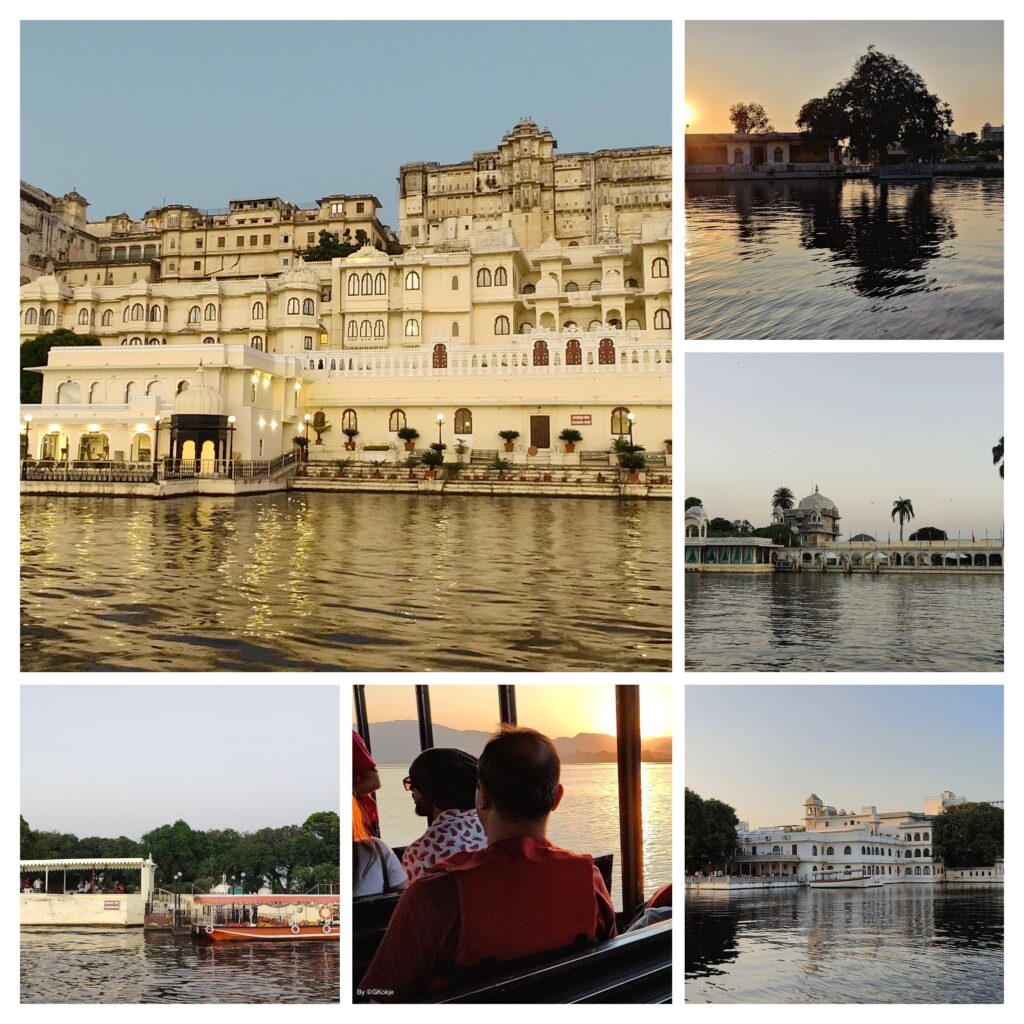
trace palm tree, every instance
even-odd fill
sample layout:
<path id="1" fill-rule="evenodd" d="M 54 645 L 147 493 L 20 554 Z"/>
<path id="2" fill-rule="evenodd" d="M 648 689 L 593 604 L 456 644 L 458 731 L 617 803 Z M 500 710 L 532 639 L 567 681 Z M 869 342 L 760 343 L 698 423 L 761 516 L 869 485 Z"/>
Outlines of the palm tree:
<path id="1" fill-rule="evenodd" d="M 993 464 L 998 465 L 1000 478 L 1004 478 L 1004 439 L 1002 436 L 997 445 L 992 448 Z"/>
<path id="2" fill-rule="evenodd" d="M 894 503 L 891 515 L 891 519 L 899 519 L 900 529 L 900 541 L 902 544 L 903 538 L 903 528 L 904 522 L 914 518 L 914 512 L 911 499 L 904 499 L 900 497 Z"/>
<path id="3" fill-rule="evenodd" d="M 792 509 L 794 504 L 794 493 L 787 487 L 783 486 L 777 488 L 773 494 L 772 499 L 772 507 L 778 507 L 784 511 Z"/>

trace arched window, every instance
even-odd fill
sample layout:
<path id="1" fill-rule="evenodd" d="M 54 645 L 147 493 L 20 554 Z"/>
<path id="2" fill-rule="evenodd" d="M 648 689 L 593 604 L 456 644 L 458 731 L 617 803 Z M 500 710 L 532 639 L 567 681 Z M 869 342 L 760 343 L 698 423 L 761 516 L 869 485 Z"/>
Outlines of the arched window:
<path id="1" fill-rule="evenodd" d="M 478 287 L 487 287 L 491 286 L 492 280 L 491 271 L 487 268 L 480 268 L 478 271 L 476 281 Z"/>
<path id="2" fill-rule="evenodd" d="M 564 286 L 564 292 L 568 293 L 573 292 L 579 292 L 579 287 L 578 283 L 573 281 L 568 281 Z"/>
<path id="3" fill-rule="evenodd" d="M 451 278 L 451 290 L 455 291 L 459 290 L 459 279 L 458 275 L 453 275 Z"/>
<path id="4" fill-rule="evenodd" d="M 844 846 L 844 855 L 849 855 L 852 853 L 852 849 L 850 846 L 846 846 L 845 848 Z"/>
<path id="5" fill-rule="evenodd" d="M 216 343 L 215 339 L 211 336 L 203 337 L 203 345 L 211 345 Z"/>
<path id="6" fill-rule="evenodd" d="M 131 321 L 140 321 L 144 319 L 144 306 L 140 303 L 136 303 L 132 305 L 131 316 Z"/>
<path id="7" fill-rule="evenodd" d="M 401 409 L 395 409 L 390 412 L 389 419 L 389 431 L 394 432 L 403 429 L 407 426 L 407 422 L 406 413 Z"/>
<path id="8" fill-rule="evenodd" d="M 111 309 L 108 309 L 103 312 L 101 319 L 101 326 L 111 326 L 112 322 L 112 318 L 113 312 Z"/>
<path id="9" fill-rule="evenodd" d="M 914 841 L 920 841 L 920 833 L 914 833 Z"/>
<path id="10" fill-rule="evenodd" d="M 91 384 L 89 391 L 88 400 L 88 404 L 97 404 L 102 397 L 103 387 L 98 381 Z"/>
<path id="11" fill-rule="evenodd" d="M 314 302 L 312 298 L 306 298 L 303 302 L 303 307 L 302 309 L 303 315 L 311 316 L 315 314 Z"/>
<path id="12" fill-rule="evenodd" d="M 265 307 L 263 301 L 256 301 L 252 307 L 252 319 L 258 320 L 264 318 L 265 314 Z"/>
<path id="13" fill-rule="evenodd" d="M 502 315 L 497 317 L 494 322 L 494 331 L 495 335 L 508 335 L 510 332 L 510 322 L 507 316 Z"/>
<path id="14" fill-rule="evenodd" d="M 420 334 L 420 328 L 419 321 L 413 318 L 411 318 L 406 321 L 405 328 L 405 336 L 410 337 L 418 337 Z"/>
<path id="15" fill-rule="evenodd" d="M 827 856 L 832 856 L 834 855 L 834 851 L 833 847 L 829 846 L 825 852 Z"/>
<path id="16" fill-rule="evenodd" d="M 601 282 L 598 280 L 593 280 L 589 286 L 589 291 L 594 292 L 600 291 L 601 287 Z"/>
<path id="17" fill-rule="evenodd" d="M 80 311 L 78 318 L 78 323 L 81 325 L 88 325 L 89 321 L 89 313 L 88 309 L 83 307 Z"/>
<path id="18" fill-rule="evenodd" d="M 460 408 L 455 411 L 454 420 L 454 434 L 459 435 L 472 434 L 473 430 L 472 415 L 471 411 L 467 408 Z"/>
<path id="19" fill-rule="evenodd" d="M 915 866 L 914 871 L 914 876 L 918 876 L 922 875 L 922 870 L 921 866 Z"/>
<path id="20" fill-rule="evenodd" d="M 812 856 L 817 856 L 818 850 L 816 845 L 812 845 Z"/>
<path id="21" fill-rule="evenodd" d="M 533 365 L 538 366 L 545 366 L 549 365 L 549 349 L 546 341 L 542 339 L 536 339 L 533 345 Z"/>
<path id="22" fill-rule="evenodd" d="M 200 320 L 200 307 L 197 305 L 190 308 L 188 315 L 188 323 L 198 323 Z"/>
<path id="23" fill-rule="evenodd" d="M 260 351 L 264 351 L 264 342 L 262 336 L 253 336 L 250 343 L 251 348 Z"/>
<path id="24" fill-rule="evenodd" d="M 55 325 L 55 312 L 52 308 L 45 311 L 43 318 L 43 325 Z"/>
<path id="25" fill-rule="evenodd" d="M 298 314 L 300 310 L 299 298 L 293 297 L 288 299 L 286 312 L 290 315 Z"/>
<path id="26" fill-rule="evenodd" d="M 132 337 L 128 343 L 131 346 L 136 346 L 144 344 L 140 337 Z"/>
<path id="27" fill-rule="evenodd" d="M 370 339 L 372 332 L 372 324 L 370 320 L 366 319 L 361 322 L 360 327 L 360 338 Z"/>
<path id="28" fill-rule="evenodd" d="M 598 363 L 604 365 L 615 365 L 615 348 L 613 340 L 606 338 L 600 340 L 598 350 Z"/>
<path id="29" fill-rule="evenodd" d="M 783 162 L 783 151 L 781 147 L 776 147 L 773 152 L 774 162 L 779 163 Z"/>
<path id="30" fill-rule="evenodd" d="M 216 305 L 212 303 L 208 303 L 205 308 L 204 315 L 204 320 L 216 320 L 218 313 Z"/>
<path id="31" fill-rule="evenodd" d="M 383 319 L 378 319 L 375 321 L 374 334 L 374 338 L 381 339 L 385 337 L 385 324 Z"/>
<path id="32" fill-rule="evenodd" d="M 369 272 L 365 272 L 362 276 L 360 284 L 362 294 L 367 296 L 373 294 L 373 283 L 371 275 Z"/>
<path id="33" fill-rule="evenodd" d="M 913 852 L 914 857 L 916 858 L 920 858 L 921 856 L 921 850 L 916 848 Z"/>
<path id="34" fill-rule="evenodd" d="M 536 291 L 536 286 L 532 283 L 528 283 L 523 285 L 522 292 L 524 294 L 534 294 Z"/>
<path id="35" fill-rule="evenodd" d="M 922 852 L 923 857 L 928 857 L 930 856 L 930 852 L 928 847 L 925 847 Z"/>
<path id="36" fill-rule="evenodd" d="M 152 322 L 161 322 L 161 307 L 155 303 L 154 305 L 150 307 L 149 314 L 149 320 Z"/>
<path id="37" fill-rule="evenodd" d="M 495 271 L 493 280 L 495 286 L 507 286 L 508 281 L 506 268 L 499 266 Z"/>
<path id="38" fill-rule="evenodd" d="M 665 278 L 669 277 L 669 267 L 667 259 L 663 257 L 657 257 L 652 263 L 652 278 Z"/>
<path id="39" fill-rule="evenodd" d="M 612 410 L 611 417 L 611 434 L 623 435 L 629 433 L 628 407 L 617 407 Z"/>
<path id="40" fill-rule="evenodd" d="M 374 288 L 375 294 L 382 295 L 386 294 L 386 279 L 384 273 L 377 273 L 375 280 L 375 286 Z"/>
<path id="41" fill-rule="evenodd" d="M 440 343 L 433 345 L 432 358 L 432 368 L 438 369 L 443 368 L 447 368 L 447 350 L 445 344 Z"/>
<path id="42" fill-rule="evenodd" d="M 669 312 L 662 308 L 658 308 L 654 314 L 654 329 L 659 330 L 670 329 L 671 325 L 671 320 Z"/>
<path id="43" fill-rule="evenodd" d="M 565 365 L 582 365 L 582 353 L 579 339 L 569 339 L 566 344 L 565 355 Z"/>
<path id="44" fill-rule="evenodd" d="M 25 317 L 25 324 L 37 324 L 38 315 L 35 308 L 30 308 L 26 310 Z"/>
<path id="45" fill-rule="evenodd" d="M 420 276 L 417 271 L 412 270 L 407 272 L 405 279 L 405 286 L 406 290 L 420 290 Z"/>
<path id="46" fill-rule="evenodd" d="M 929 841 L 929 833 L 927 832 L 923 832 L 922 835 L 922 840 L 925 841 Z"/>
<path id="47" fill-rule="evenodd" d="M 342 416 L 342 431 L 353 430 L 358 430 L 358 423 L 357 414 L 354 409 L 348 408 L 343 411 Z"/>
<path id="48" fill-rule="evenodd" d="M 350 338 L 356 338 L 358 335 L 358 322 L 353 319 L 348 322 L 347 335 Z"/>
<path id="49" fill-rule="evenodd" d="M 350 273 L 348 280 L 348 284 L 347 291 L 349 295 L 356 296 L 360 294 L 360 290 L 359 275 L 355 273 Z"/>
<path id="50" fill-rule="evenodd" d="M 459 336 L 459 325 L 458 321 L 453 321 L 451 327 L 451 337 L 455 338 Z"/>

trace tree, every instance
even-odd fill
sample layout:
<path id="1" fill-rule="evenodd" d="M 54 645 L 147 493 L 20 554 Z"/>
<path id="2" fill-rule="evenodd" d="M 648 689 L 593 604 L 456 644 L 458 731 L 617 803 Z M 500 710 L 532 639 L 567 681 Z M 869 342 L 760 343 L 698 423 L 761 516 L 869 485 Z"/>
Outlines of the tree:
<path id="1" fill-rule="evenodd" d="M 793 508 L 795 497 L 791 489 L 785 486 L 780 486 L 774 492 L 771 499 L 773 508 L 779 508 L 785 511 Z"/>
<path id="2" fill-rule="evenodd" d="M 734 534 L 738 532 L 736 528 L 730 520 L 720 517 L 715 517 L 710 520 L 708 524 L 709 530 L 722 532 L 728 535 Z"/>
<path id="3" fill-rule="evenodd" d="M 851 155 L 862 162 L 886 163 L 889 148 L 902 147 L 912 159 L 937 158 L 942 154 L 953 119 L 951 108 L 928 90 L 921 76 L 896 57 L 869 46 L 867 52 L 857 60 L 848 79 L 839 83 L 823 97 L 810 100 L 801 107 L 796 119 L 797 125 L 811 136 L 837 142 L 847 138 Z"/>
<path id="4" fill-rule="evenodd" d="M 941 529 L 929 526 L 919 529 L 910 535 L 909 541 L 936 541 L 948 539 L 947 533 Z"/>
<path id="5" fill-rule="evenodd" d="M 702 506 L 703 504 L 701 499 L 697 497 L 686 497 L 684 504 L 684 510 L 690 508 L 697 506 Z"/>
<path id="6" fill-rule="evenodd" d="M 685 793 L 685 869 L 688 875 L 700 870 L 714 870 L 722 867 L 734 852 L 736 844 L 736 826 L 738 821 L 734 808 L 716 799 L 704 799 L 687 787 Z"/>
<path id="7" fill-rule="evenodd" d="M 992 447 L 993 464 L 998 466 L 1000 478 L 1004 478 L 1004 439 L 1002 436 L 997 445 Z"/>
<path id="8" fill-rule="evenodd" d="M 349 256 L 358 251 L 361 245 L 340 240 L 337 233 L 332 233 L 325 229 L 320 229 L 317 244 L 308 248 L 302 252 L 303 261 L 328 261 L 334 258 L 341 258 Z"/>
<path id="9" fill-rule="evenodd" d="M 1004 853 L 1004 813 L 1002 808 L 982 803 L 967 803 L 947 807 L 933 819 L 933 856 L 942 858 L 946 869 L 992 866 Z"/>
<path id="10" fill-rule="evenodd" d="M 27 367 L 47 365 L 49 352 L 52 347 L 90 346 L 98 346 L 102 343 L 96 335 L 78 334 L 65 328 L 61 328 L 39 336 L 22 344 L 20 352 L 20 399 L 22 404 L 41 404 L 43 379 L 40 374 L 28 371 Z"/>
<path id="11" fill-rule="evenodd" d="M 894 503 L 891 514 L 893 520 L 899 519 L 900 529 L 900 542 L 903 542 L 903 526 L 905 521 L 908 521 L 914 517 L 914 512 L 911 499 L 904 499 L 900 496 Z"/>
<path id="12" fill-rule="evenodd" d="M 316 445 L 322 444 L 322 435 L 331 429 L 331 425 L 327 420 L 325 414 L 321 409 L 314 414 L 311 425 L 316 435 Z"/>
<path id="13" fill-rule="evenodd" d="M 730 107 L 729 118 L 733 125 L 736 132 L 740 134 L 766 134 L 774 131 L 774 127 L 770 122 L 762 105 L 757 103 L 749 103 L 739 102 Z"/>
<path id="14" fill-rule="evenodd" d="M 169 881 L 179 870 L 187 881 L 199 877 L 199 866 L 207 855 L 209 847 L 206 835 L 202 832 L 194 830 L 184 821 L 179 819 L 172 825 L 163 825 L 141 836 L 141 845 L 147 854 L 151 854 L 158 867 L 158 878 Z"/>

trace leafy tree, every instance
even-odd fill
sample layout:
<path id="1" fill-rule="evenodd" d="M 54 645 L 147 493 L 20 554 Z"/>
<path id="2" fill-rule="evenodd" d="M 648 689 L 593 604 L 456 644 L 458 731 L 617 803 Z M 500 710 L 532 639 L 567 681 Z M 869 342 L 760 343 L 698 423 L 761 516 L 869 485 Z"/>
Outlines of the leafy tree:
<path id="1" fill-rule="evenodd" d="M 967 803 L 945 808 L 933 821 L 933 852 L 935 856 L 941 857 L 947 869 L 978 867 L 993 865 L 996 859 L 1003 856 L 1004 846 L 1004 813 L 1002 808 L 982 803 Z"/>
<path id="2" fill-rule="evenodd" d="M 28 371 L 27 367 L 47 365 L 49 352 L 52 347 L 90 346 L 98 346 L 102 343 L 96 335 L 78 334 L 63 327 L 39 336 L 22 344 L 20 352 L 20 399 L 22 404 L 40 404 L 42 399 L 42 378 L 40 374 Z"/>
<path id="3" fill-rule="evenodd" d="M 684 510 L 695 506 L 702 506 L 703 504 L 702 500 L 697 497 L 686 497 L 684 505 Z"/>
<path id="4" fill-rule="evenodd" d="M 317 261 L 328 261 L 334 258 L 342 258 L 351 255 L 359 250 L 362 244 L 353 244 L 341 240 L 337 233 L 332 233 L 325 229 L 320 229 L 318 238 L 318 242 L 301 253 L 303 260 L 308 262 Z"/>
<path id="5" fill-rule="evenodd" d="M 727 535 L 732 535 L 738 533 L 737 529 L 730 520 L 719 517 L 715 517 L 708 522 L 709 531 L 720 531 Z"/>
<path id="6" fill-rule="evenodd" d="M 869 46 L 867 52 L 857 60 L 848 79 L 839 83 L 823 97 L 810 100 L 801 107 L 796 119 L 797 126 L 812 136 L 836 142 L 847 138 L 851 155 L 860 161 L 886 163 L 889 148 L 902 146 L 910 158 L 937 158 L 943 151 L 953 119 L 951 108 L 928 90 L 921 76 L 896 57 Z"/>
<path id="7" fill-rule="evenodd" d="M 316 444 L 322 444 L 322 435 L 331 430 L 331 425 L 327 420 L 325 414 L 321 409 L 314 414 L 311 425 L 316 435 Z"/>
<path id="8" fill-rule="evenodd" d="M 791 489 L 785 486 L 780 486 L 774 492 L 771 500 L 773 508 L 778 508 L 785 511 L 793 508 L 795 497 Z"/>
<path id="9" fill-rule="evenodd" d="M 729 118 L 733 125 L 736 132 L 740 134 L 764 134 L 773 132 L 774 128 L 761 104 L 739 102 L 730 107 Z"/>
<path id="10" fill-rule="evenodd" d="M 209 846 L 205 833 L 193 830 L 185 821 L 179 819 L 172 825 L 163 825 L 141 836 L 141 845 L 146 852 L 151 854 L 158 867 L 158 878 L 169 881 L 179 870 L 185 879 L 193 879 L 199 875 L 199 866 L 208 854 Z"/>
<path id="11" fill-rule="evenodd" d="M 704 799 L 688 787 L 685 790 L 685 869 L 688 874 L 721 868 L 735 851 L 737 818 L 734 808 L 716 799 Z"/>
<path id="12" fill-rule="evenodd" d="M 910 535 L 909 541 L 936 541 L 948 539 L 946 531 L 930 526 L 921 528 Z"/>
<path id="13" fill-rule="evenodd" d="M 992 447 L 992 452 L 993 464 L 998 466 L 1000 478 L 1004 478 L 1004 439 L 1002 436 L 997 445 Z"/>
<path id="14" fill-rule="evenodd" d="M 905 521 L 908 521 L 914 517 L 914 512 L 911 499 L 904 499 L 900 497 L 894 502 L 890 517 L 894 520 L 899 519 L 900 531 L 900 542 L 903 542 L 903 526 Z"/>

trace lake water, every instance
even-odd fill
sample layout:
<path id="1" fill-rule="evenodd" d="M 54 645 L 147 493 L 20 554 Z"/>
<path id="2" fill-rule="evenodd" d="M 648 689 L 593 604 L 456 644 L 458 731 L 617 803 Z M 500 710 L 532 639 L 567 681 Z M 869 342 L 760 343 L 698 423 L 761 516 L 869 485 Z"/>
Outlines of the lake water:
<path id="1" fill-rule="evenodd" d="M 160 501 L 83 497 L 22 499 L 22 668 L 35 670 L 303 670 L 424 671 L 447 670 L 668 670 L 671 666 L 671 510 L 668 503 L 538 498 L 494 498 L 288 492 L 230 500 L 191 497 Z"/>
<path id="2" fill-rule="evenodd" d="M 780 889 L 740 895 L 687 892 L 685 915 L 685 997 L 688 1002 L 743 1003 L 997 1003 L 1003 1001 L 1003 887 L 894 885 L 879 889 L 812 892 L 806 889 Z"/>
<path id="3" fill-rule="evenodd" d="M 550 818 L 548 836 L 553 843 L 574 851 L 596 855 L 615 853 L 612 896 L 617 908 L 621 909 L 620 859 L 618 825 L 617 766 L 613 764 L 584 765 L 564 764 L 561 779 L 565 792 L 562 802 Z M 649 896 L 656 889 L 672 880 L 672 854 L 672 764 L 646 763 L 642 764 L 642 786 L 645 894 Z M 404 846 L 421 835 L 426 827 L 426 819 L 415 815 L 412 796 L 402 787 L 402 780 L 408 773 L 408 766 L 379 766 L 382 788 L 377 791 L 382 837 L 390 846 Z"/>
<path id="4" fill-rule="evenodd" d="M 717 182 L 686 182 L 685 334 L 689 339 L 1003 339 L 1003 182 L 1001 178 L 939 178 L 931 182 L 880 184 L 869 179 Z"/>
<path id="5" fill-rule="evenodd" d="M 836 573 L 777 573 L 762 575 L 687 573 L 685 577 L 685 669 L 695 671 L 1001 671 L 1003 666 L 1003 580 L 1002 576 L 869 574 L 846 576 Z"/>
<path id="6" fill-rule="evenodd" d="M 340 1001 L 340 965 L 339 942 L 195 944 L 190 938 L 160 933 L 144 933 L 141 928 L 111 930 L 89 929 L 22 928 L 21 933 L 21 1002 L 30 1003 L 335 1003 Z"/>

